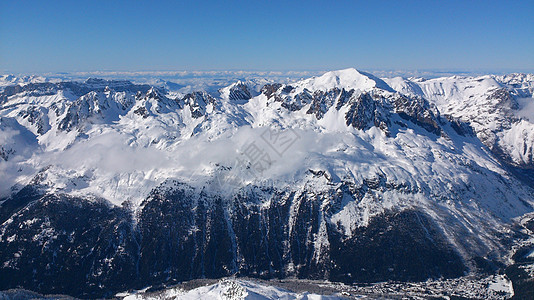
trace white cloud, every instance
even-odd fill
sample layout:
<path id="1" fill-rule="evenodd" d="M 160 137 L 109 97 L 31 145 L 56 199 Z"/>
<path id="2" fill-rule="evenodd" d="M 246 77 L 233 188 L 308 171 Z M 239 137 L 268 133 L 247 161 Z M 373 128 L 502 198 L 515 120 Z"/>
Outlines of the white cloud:
<path id="1" fill-rule="evenodd" d="M 534 122 L 534 98 L 517 98 L 520 107 L 517 113 L 518 116 L 526 119 L 531 122 Z"/>

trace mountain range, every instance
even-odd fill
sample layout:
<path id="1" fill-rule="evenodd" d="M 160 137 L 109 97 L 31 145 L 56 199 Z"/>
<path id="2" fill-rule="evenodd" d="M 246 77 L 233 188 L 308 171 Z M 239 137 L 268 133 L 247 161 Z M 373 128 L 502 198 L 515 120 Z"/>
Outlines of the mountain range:
<path id="1" fill-rule="evenodd" d="M 381 78 L 352 68 L 287 83 L 245 79 L 214 91 L 171 92 L 168 83 L 158 86 L 121 80 L 88 79 L 84 81 L 28 82 L 1 87 L 0 101 L 0 289 L 23 288 L 42 293 L 58 293 L 81 297 L 110 297 L 122 291 L 201 278 L 220 278 L 235 275 L 267 279 L 290 278 L 326 280 L 350 284 L 388 281 L 411 282 L 505 273 L 512 281 L 515 295 L 534 295 L 534 74 L 522 74 L 420 78 Z"/>

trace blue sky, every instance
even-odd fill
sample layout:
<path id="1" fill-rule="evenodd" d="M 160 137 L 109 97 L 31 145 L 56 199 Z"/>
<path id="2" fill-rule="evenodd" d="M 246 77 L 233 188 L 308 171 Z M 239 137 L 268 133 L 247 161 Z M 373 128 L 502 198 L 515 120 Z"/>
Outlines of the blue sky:
<path id="1" fill-rule="evenodd" d="M 362 69 L 405 70 L 426 69 L 443 70 L 534 71 L 534 1 L 279 1 L 23 1 L 1 0 L 0 5 L 0 72 L 60 72 L 110 70 L 132 71 L 149 70 L 323 70 L 353 67 Z"/>

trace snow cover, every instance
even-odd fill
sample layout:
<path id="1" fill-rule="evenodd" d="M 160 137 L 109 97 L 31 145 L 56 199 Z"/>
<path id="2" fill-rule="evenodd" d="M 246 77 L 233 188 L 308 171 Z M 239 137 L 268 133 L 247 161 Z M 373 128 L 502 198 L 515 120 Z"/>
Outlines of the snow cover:
<path id="1" fill-rule="evenodd" d="M 486 277 L 474 277 L 466 276 L 453 279 L 429 280 L 425 282 L 412 282 L 408 283 L 394 282 L 385 282 L 362 285 L 348 285 L 323 281 L 289 279 L 273 284 L 268 281 L 254 281 L 232 278 L 224 278 L 215 283 L 188 290 L 182 289 L 180 285 L 153 292 L 147 292 L 148 288 L 134 292 L 119 293 L 114 296 L 122 300 L 145 299 L 260 299 L 366 299 L 395 299 L 399 298 L 418 299 L 448 298 L 452 296 L 469 299 L 510 299 L 514 294 L 512 283 L 505 275 L 491 275 Z M 290 286 L 297 288 L 296 292 L 284 289 L 275 285 Z M 313 290 L 321 292 L 308 292 Z"/>
<path id="2" fill-rule="evenodd" d="M 512 284 L 510 280 L 504 275 L 499 275 L 495 276 L 493 281 L 489 283 L 488 289 L 492 291 L 498 292 L 502 292 L 503 294 L 507 294 L 513 297 L 514 293 L 514 292 Z"/>
<path id="3" fill-rule="evenodd" d="M 391 90 L 391 88 L 382 80 L 370 74 L 359 71 L 353 68 L 328 72 L 319 77 L 313 77 L 299 82 L 295 85 L 299 91 L 306 89 L 313 91 L 319 90 L 326 91 L 335 88 L 350 90 L 353 89 L 365 91 L 377 87 L 386 90 Z"/>
<path id="4" fill-rule="evenodd" d="M 37 83 L 48 82 L 49 80 L 47 77 L 43 76 L 34 75 L 28 76 L 29 75 L 23 76 L 17 76 L 11 74 L 7 75 L 0 75 L 0 92 L 2 87 L 18 84 L 16 85 L 25 85 L 31 83 Z"/>
<path id="5" fill-rule="evenodd" d="M 403 94 L 420 96 L 432 101 L 443 115 L 452 116 L 470 124 L 480 139 L 490 148 L 500 148 L 510 161 L 518 165 L 532 165 L 534 154 L 532 147 L 534 140 L 532 136 L 534 129 L 534 111 L 532 107 L 534 87 L 534 74 L 511 74 L 504 76 L 497 76 L 489 75 L 474 77 L 456 76 L 426 80 L 421 78 L 404 79 L 399 77 L 383 79 L 395 90 Z"/>
<path id="6" fill-rule="evenodd" d="M 310 103 L 295 111 L 286 110 L 280 102 L 261 94 L 253 82 L 245 81 L 238 83 L 250 88 L 253 99 L 229 102 L 229 91 L 234 85 L 221 89 L 219 96 L 213 97 L 203 92 L 186 98 L 154 88 L 144 93 L 116 92 L 111 88 L 77 97 L 66 89 L 52 95 L 18 94 L 10 96 L 0 107 L 0 144 L 9 156 L 7 160 L 0 158 L 0 196 L 7 196 L 32 181 L 39 171 L 39 185 L 47 191 L 105 198 L 116 206 L 128 201 L 136 210 L 152 189 L 170 179 L 178 179 L 201 190 L 217 179 L 239 178 L 239 184 L 215 192 L 230 198 L 237 190 L 251 186 L 271 186 L 281 190 L 311 191 L 318 192 L 329 190 L 347 181 L 361 187 L 368 182 L 385 182 L 384 186 L 368 190 L 360 202 L 347 196 L 342 208 L 328 220 L 340 225 L 348 237 L 355 227 L 365 225 L 371 217 L 387 209 L 411 207 L 425 208 L 435 219 L 444 223 L 449 222 L 446 211 L 465 221 L 465 226 L 490 245 L 494 242 L 491 234 L 473 225 L 473 219 L 482 220 L 489 228 L 501 230 L 496 220 L 505 221 L 531 211 L 532 191 L 511 178 L 487 146 L 491 140 L 498 145 L 517 163 L 531 163 L 534 140 L 534 125 L 519 113 L 516 121 L 512 121 L 515 93 L 523 98 L 532 95 L 532 85 L 523 82 L 531 77 L 521 79 L 495 76 L 438 78 L 429 80 L 396 78 L 383 80 L 354 69 L 346 69 L 291 83 L 293 95 L 305 90 L 312 92 L 339 89 L 367 92 L 387 100 L 402 94 L 423 97 L 435 105 L 443 115 L 455 116 L 473 125 L 479 138 L 459 135 L 447 122 L 442 124 L 444 133 L 438 136 L 396 115 L 391 115 L 391 135 L 376 127 L 360 130 L 346 124 L 345 116 L 350 108 L 348 104 L 336 109 L 337 98 L 321 119 L 307 113 Z M 249 149 L 258 149 L 268 166 L 259 174 L 251 174 L 250 165 L 243 167 L 239 162 L 251 163 Z M 276 148 L 272 138 L 278 134 L 286 135 L 293 141 L 284 149 Z M 513 92 L 508 103 L 491 96 L 505 87 Z"/>
<path id="7" fill-rule="evenodd" d="M 238 279 L 224 279 L 215 284 L 197 288 L 187 291 L 177 288 L 173 288 L 154 293 L 143 293 L 133 294 L 123 293 L 116 295 L 124 300 L 148 299 L 169 299 L 192 300 L 196 299 L 211 300 L 267 300 L 271 299 L 304 300 L 328 300 L 345 299 L 340 296 L 329 296 L 306 293 L 297 293 L 272 286 L 266 286 L 250 281 Z"/>

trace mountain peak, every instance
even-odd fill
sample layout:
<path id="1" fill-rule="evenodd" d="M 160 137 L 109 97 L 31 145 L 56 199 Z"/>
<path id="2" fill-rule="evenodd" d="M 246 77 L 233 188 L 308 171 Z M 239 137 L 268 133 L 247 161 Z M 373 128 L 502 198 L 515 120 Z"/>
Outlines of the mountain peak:
<path id="1" fill-rule="evenodd" d="M 371 74 L 360 71 L 354 68 L 350 68 L 346 69 L 327 72 L 321 76 L 308 79 L 301 81 L 302 87 L 311 90 L 329 90 L 335 88 L 343 88 L 347 90 L 355 89 L 356 90 L 369 90 L 375 87 L 390 91 L 393 91 L 385 82 Z"/>

